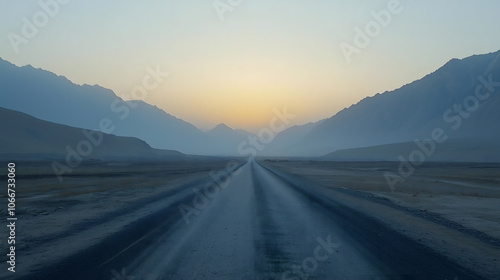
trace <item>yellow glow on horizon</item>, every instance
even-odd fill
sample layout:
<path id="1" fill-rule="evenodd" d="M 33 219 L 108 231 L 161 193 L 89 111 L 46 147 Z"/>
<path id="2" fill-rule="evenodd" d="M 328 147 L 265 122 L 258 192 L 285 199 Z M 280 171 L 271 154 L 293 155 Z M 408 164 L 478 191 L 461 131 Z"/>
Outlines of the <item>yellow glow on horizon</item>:
<path id="1" fill-rule="evenodd" d="M 404 3 L 404 16 L 394 17 L 391 24 L 348 62 L 339 46 L 343 42 L 353 44 L 356 26 L 363 28 L 372 18 L 371 11 L 379 11 L 387 4 L 369 0 L 351 1 L 319 1 L 313 5 L 295 0 L 285 1 L 249 1 L 228 14 L 226 20 L 221 22 L 211 4 L 200 5 L 191 1 L 147 1 L 118 5 L 112 1 L 100 4 L 101 9 L 95 9 L 95 3 L 85 1 L 77 5 L 70 5 L 33 40 L 20 46 L 21 52 L 15 53 L 9 40 L 0 41 L 1 58 L 20 66 L 29 64 L 64 76 L 78 84 L 97 84 L 113 90 L 118 96 L 126 98 L 135 86 L 141 85 L 148 66 L 154 68 L 158 66 L 172 75 L 148 94 L 144 101 L 159 107 L 169 114 L 205 129 L 222 122 L 234 128 L 251 129 L 266 126 L 274 109 L 286 106 L 297 116 L 293 124 L 313 122 L 330 117 L 366 97 L 401 87 L 434 71 L 451 59 L 496 51 L 500 45 L 500 36 L 494 36 L 499 21 L 496 12 L 500 6 L 500 1 L 456 1 L 450 14 L 450 5 L 445 1 L 430 4 L 418 1 Z M 4 34 L 21 31 L 21 19 L 28 11 L 40 8 L 36 1 L 9 1 L 9 13 L 1 18 L 0 31 Z M 465 24 L 463 18 L 470 18 Z"/>

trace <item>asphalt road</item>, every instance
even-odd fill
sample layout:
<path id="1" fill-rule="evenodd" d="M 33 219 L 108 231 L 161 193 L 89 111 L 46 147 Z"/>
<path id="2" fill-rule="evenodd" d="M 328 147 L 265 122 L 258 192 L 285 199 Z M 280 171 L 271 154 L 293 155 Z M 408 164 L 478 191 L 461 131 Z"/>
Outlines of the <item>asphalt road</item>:
<path id="1" fill-rule="evenodd" d="M 113 279 L 117 280 L 160 279 L 442 279 L 482 279 L 429 249 L 351 208 L 346 208 L 320 193 L 315 193 L 303 183 L 295 183 L 293 177 L 269 169 L 250 159 L 230 177 L 218 179 L 220 186 L 205 189 L 205 185 L 214 186 L 212 178 L 186 186 L 174 193 L 175 203 L 166 203 L 165 208 L 142 219 L 85 251 L 33 274 L 24 279 Z"/>

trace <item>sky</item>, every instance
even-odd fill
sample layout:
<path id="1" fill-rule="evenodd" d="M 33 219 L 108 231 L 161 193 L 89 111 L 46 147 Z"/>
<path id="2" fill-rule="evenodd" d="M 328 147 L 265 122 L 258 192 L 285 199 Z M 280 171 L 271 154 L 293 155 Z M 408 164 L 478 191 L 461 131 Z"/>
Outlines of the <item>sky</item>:
<path id="1" fill-rule="evenodd" d="M 221 123 L 251 131 L 268 126 L 274 110 L 286 107 L 288 112 L 295 115 L 292 124 L 302 124 L 327 118 L 366 97 L 398 88 L 431 73 L 451 59 L 500 50 L 500 35 L 498 37 L 500 1 L 434 0 L 301 0 L 160 0 L 142 1 L 52 0 L 30 1 L 0 0 L 0 57 L 19 66 L 30 64 L 66 77 L 76 84 L 97 84 L 111 89 L 123 99 L 141 99 L 205 130 Z M 161 73 L 157 80 L 149 80 L 146 94 L 134 94 L 152 70 Z"/>

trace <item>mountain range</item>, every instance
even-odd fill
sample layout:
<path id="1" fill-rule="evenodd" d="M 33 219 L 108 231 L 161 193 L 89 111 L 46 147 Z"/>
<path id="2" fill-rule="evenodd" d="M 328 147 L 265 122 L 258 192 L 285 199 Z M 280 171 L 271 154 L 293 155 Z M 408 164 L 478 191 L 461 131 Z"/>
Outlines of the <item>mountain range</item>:
<path id="1" fill-rule="evenodd" d="M 41 120 L 23 113 L 0 107 L 0 129 L 3 133 L 0 139 L 0 153 L 3 157 L 27 160 L 37 160 L 41 159 L 50 160 L 66 160 L 73 162 L 84 160 L 114 160 L 126 158 L 131 159 L 152 160 L 171 159 L 181 159 L 186 156 L 176 151 L 160 150 L 151 148 L 145 141 L 131 137 L 121 137 L 103 133 L 93 130 L 87 130 Z"/>
<path id="2" fill-rule="evenodd" d="M 453 59 L 437 70 L 421 79 L 389 92 L 379 93 L 374 96 L 365 98 L 356 104 L 339 112 L 330 118 L 317 123 L 304 135 L 292 143 L 282 144 L 277 141 L 267 153 L 281 155 L 318 156 L 330 153 L 338 150 L 407 142 L 417 139 L 429 139 L 434 128 L 443 128 L 450 139 L 465 139 L 469 142 L 474 141 L 500 141 L 500 131 L 498 127 L 500 120 L 500 51 L 497 52 L 483 55 L 476 55 L 463 59 Z M 484 101 L 475 95 L 488 96 Z"/>
<path id="3" fill-rule="evenodd" d="M 239 141 L 243 132 L 230 129 L 224 129 L 221 135 L 217 135 L 218 128 L 209 133 L 205 133 L 189 123 L 177 118 L 154 106 L 139 100 L 125 101 L 119 97 L 112 91 L 96 85 L 76 85 L 64 77 L 41 69 L 36 69 L 31 66 L 18 67 L 0 58 L 0 83 L 2 87 L 0 91 L 0 107 L 18 111 L 46 121 L 87 129 L 99 129 L 102 122 L 111 123 L 112 131 L 108 132 L 119 136 L 136 137 L 142 139 L 154 148 L 180 151 L 187 154 L 206 155 L 224 155 L 235 154 L 239 143 L 230 141 Z"/>
<path id="4" fill-rule="evenodd" d="M 500 120 L 500 99 L 499 94 L 500 82 L 500 51 L 492 53 L 477 55 L 462 59 L 453 59 L 437 70 L 420 79 L 395 90 L 377 94 L 366 98 L 324 120 L 299 126 L 294 126 L 278 134 L 260 155 L 277 156 L 299 156 L 316 157 L 348 149 L 351 153 L 341 152 L 330 158 L 345 158 L 347 154 L 354 155 L 353 149 L 397 144 L 401 147 L 417 139 L 430 139 L 435 128 L 443 130 L 457 153 L 460 149 L 468 149 L 482 143 L 496 143 L 500 138 L 498 127 Z M 238 155 L 238 145 L 253 135 L 246 131 L 234 129 L 222 124 L 206 132 L 185 121 L 171 115 L 157 107 L 141 101 L 124 101 L 112 91 L 96 85 L 76 85 L 63 76 L 29 66 L 18 67 L 0 58 L 0 107 L 24 113 L 45 121 L 88 130 L 101 130 L 105 125 L 108 134 L 142 139 L 153 148 L 179 151 L 186 154 L 209 155 Z"/>

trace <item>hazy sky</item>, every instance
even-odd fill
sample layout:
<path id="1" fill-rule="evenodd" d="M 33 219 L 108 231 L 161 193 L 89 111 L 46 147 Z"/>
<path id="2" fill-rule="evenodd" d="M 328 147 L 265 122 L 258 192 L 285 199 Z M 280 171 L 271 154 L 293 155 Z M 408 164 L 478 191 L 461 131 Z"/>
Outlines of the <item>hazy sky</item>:
<path id="1" fill-rule="evenodd" d="M 158 87 L 148 92 L 144 100 L 203 129 L 209 128 L 223 121 L 231 127 L 252 130 L 267 126 L 274 108 L 288 107 L 288 112 L 296 114 L 295 125 L 326 118 L 367 96 L 401 87 L 432 72 L 452 58 L 462 58 L 474 54 L 487 53 L 500 49 L 499 23 L 500 1 L 388 0 L 308 0 L 194 0 L 120 1 L 74 0 L 54 7 L 55 1 L 0 1 L 0 57 L 18 65 L 30 64 L 65 76 L 77 84 L 98 84 L 111 89 L 119 96 L 127 98 L 134 87 L 142 84 L 143 77 L 147 74 L 146 67 L 158 68 L 171 74 Z M 340 47 L 343 42 L 357 48 L 349 63 Z M 355 44 L 356 28 L 363 30 L 368 27 L 369 41 L 359 39 Z M 374 24 L 374 13 L 387 9 L 391 19 L 380 15 L 381 23 Z M 35 33 L 25 25 L 39 25 Z M 45 10 L 39 3 L 50 3 Z M 14 36 L 17 40 L 14 48 L 12 43 Z"/>

